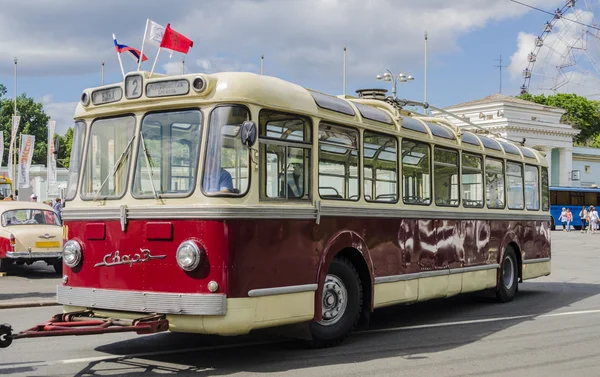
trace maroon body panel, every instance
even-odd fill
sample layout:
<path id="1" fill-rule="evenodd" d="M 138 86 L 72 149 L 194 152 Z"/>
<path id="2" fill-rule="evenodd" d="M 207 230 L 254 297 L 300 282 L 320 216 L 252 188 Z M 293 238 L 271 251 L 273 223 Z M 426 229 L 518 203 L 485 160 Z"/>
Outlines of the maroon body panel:
<path id="1" fill-rule="evenodd" d="M 207 285 L 212 279 L 219 284 L 220 292 L 232 298 L 248 296 L 248 291 L 254 289 L 323 283 L 330 260 L 341 250 L 351 248 L 360 250 L 373 279 L 377 277 L 498 263 L 507 245 L 512 242 L 529 259 L 550 257 L 550 221 L 432 220 L 325 217 L 318 226 L 314 220 L 189 220 L 157 221 L 130 220 L 124 233 L 119 221 L 93 222 L 67 221 L 68 238 L 82 241 L 84 249 L 83 265 L 73 270 L 65 268 L 69 286 L 185 293 L 209 293 Z M 179 243 L 189 239 L 195 240 L 204 248 L 208 260 L 197 271 L 190 273 L 184 271 L 176 264 L 175 255 Z M 121 258 L 127 254 L 132 259 L 141 249 L 148 249 L 153 257 L 165 257 L 142 262 L 95 266 L 106 258 L 110 262 L 118 250 Z"/>

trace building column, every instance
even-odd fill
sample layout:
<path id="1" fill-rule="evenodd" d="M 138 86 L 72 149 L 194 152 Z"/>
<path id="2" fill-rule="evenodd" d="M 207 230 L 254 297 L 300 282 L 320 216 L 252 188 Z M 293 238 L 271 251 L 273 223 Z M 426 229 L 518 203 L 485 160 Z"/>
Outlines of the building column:
<path id="1" fill-rule="evenodd" d="M 559 183 L 560 186 L 574 186 L 571 180 L 572 168 L 572 147 L 568 148 L 559 148 L 560 158 L 560 166 L 559 170 L 560 174 Z"/>

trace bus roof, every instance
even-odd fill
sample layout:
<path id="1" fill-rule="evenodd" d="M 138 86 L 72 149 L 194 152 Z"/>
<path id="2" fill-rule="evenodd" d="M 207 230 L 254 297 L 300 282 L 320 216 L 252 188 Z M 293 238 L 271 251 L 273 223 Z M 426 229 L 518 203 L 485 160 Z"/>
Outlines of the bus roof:
<path id="1" fill-rule="evenodd" d="M 210 104 L 222 102 L 235 103 L 247 103 L 279 110 L 362 124 L 367 128 L 374 126 L 385 128 L 398 132 L 402 130 L 424 139 L 441 141 L 447 144 L 463 145 L 481 151 L 485 151 L 524 161 L 534 161 L 543 166 L 547 165 L 546 159 L 539 151 L 502 140 L 497 140 L 484 135 L 461 131 L 454 124 L 443 118 L 436 118 L 401 110 L 380 99 L 359 98 L 346 95 L 334 96 L 311 90 L 279 78 L 247 72 L 226 72 L 210 74 L 189 74 L 169 76 L 144 72 L 129 72 L 123 82 L 84 90 L 75 112 L 76 119 L 122 114 L 126 112 L 160 110 L 185 106 L 198 106 L 199 102 Z"/>

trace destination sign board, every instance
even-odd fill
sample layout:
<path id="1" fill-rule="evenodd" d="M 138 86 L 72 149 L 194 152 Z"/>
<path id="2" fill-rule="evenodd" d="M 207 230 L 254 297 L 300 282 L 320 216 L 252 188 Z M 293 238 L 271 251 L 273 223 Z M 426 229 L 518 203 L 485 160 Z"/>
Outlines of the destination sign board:
<path id="1" fill-rule="evenodd" d="M 123 92 L 121 87 L 114 87 L 98 90 L 92 92 L 92 102 L 94 105 L 98 105 L 115 102 L 121 100 Z"/>
<path id="2" fill-rule="evenodd" d="M 184 95 L 189 92 L 189 81 L 185 79 L 181 79 L 177 80 L 172 80 L 148 83 L 146 87 L 146 97 L 160 97 L 171 96 Z"/>

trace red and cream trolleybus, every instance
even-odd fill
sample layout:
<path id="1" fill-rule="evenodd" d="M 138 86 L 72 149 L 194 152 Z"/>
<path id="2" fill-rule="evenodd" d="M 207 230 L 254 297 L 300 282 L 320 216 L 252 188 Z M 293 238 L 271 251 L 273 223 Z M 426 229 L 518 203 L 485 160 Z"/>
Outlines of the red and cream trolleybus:
<path id="1" fill-rule="evenodd" d="M 483 290 L 494 290 L 499 301 L 511 301 L 521 281 L 550 274 L 551 264 L 547 160 L 538 151 L 472 130 L 457 129 L 450 121 L 404 111 L 399 100 L 327 95 L 276 78 L 247 73 L 228 73 L 167 76 L 132 71 L 122 83 L 84 90 L 76 111 L 67 200 L 63 215 L 66 240 L 63 253 L 64 275 L 56 296 L 65 311 L 46 323 L 15 335 L 4 325 L 1 344 L 28 337 L 134 331 L 141 334 L 165 331 L 228 335 L 244 334 L 254 329 L 305 322 L 315 346 L 329 346 L 341 342 L 365 314 L 385 306 L 423 301 Z"/>

